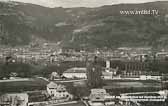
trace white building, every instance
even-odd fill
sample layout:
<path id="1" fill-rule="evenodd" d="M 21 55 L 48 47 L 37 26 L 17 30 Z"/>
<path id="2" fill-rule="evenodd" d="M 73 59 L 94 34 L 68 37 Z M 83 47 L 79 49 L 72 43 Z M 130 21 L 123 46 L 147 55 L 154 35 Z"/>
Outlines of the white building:
<path id="1" fill-rule="evenodd" d="M 102 72 L 102 78 L 105 79 L 113 79 L 113 73 L 111 72 Z"/>
<path id="2" fill-rule="evenodd" d="M 50 78 L 50 80 L 56 80 L 60 79 L 60 75 L 56 72 L 52 72 Z"/>
<path id="3" fill-rule="evenodd" d="M 87 77 L 87 69 L 85 68 L 78 68 L 77 67 L 69 69 L 63 73 L 63 76 L 67 78 L 77 78 L 86 79 Z"/>
<path id="4" fill-rule="evenodd" d="M 107 79 L 111 79 L 113 76 L 117 75 L 117 72 L 119 68 L 118 67 L 114 68 L 111 68 L 111 67 L 110 63 L 111 65 L 110 60 L 107 60 L 106 63 L 105 72 L 103 72 L 103 78 Z"/>
<path id="5" fill-rule="evenodd" d="M 105 101 L 105 96 L 107 96 L 108 95 L 105 89 L 91 89 L 91 93 L 89 99 L 90 97 L 90 101 L 95 102 L 101 102 Z"/>
<path id="6" fill-rule="evenodd" d="M 73 96 L 69 93 L 68 92 L 65 86 L 60 84 L 57 84 L 53 82 L 50 82 L 47 86 L 47 91 L 49 95 L 50 95 L 52 99 L 59 99 L 57 100 L 62 99 L 68 99 L 66 100 L 72 99 Z"/>
<path id="7" fill-rule="evenodd" d="M 106 70 L 104 71 L 109 72 L 110 72 L 110 67 L 111 69 L 110 65 L 110 61 L 108 59 L 106 62 Z"/>

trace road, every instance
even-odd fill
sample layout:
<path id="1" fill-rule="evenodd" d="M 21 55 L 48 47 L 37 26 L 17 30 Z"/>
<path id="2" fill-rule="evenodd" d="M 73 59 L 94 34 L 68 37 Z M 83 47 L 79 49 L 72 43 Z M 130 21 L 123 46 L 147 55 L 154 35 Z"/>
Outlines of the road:
<path id="1" fill-rule="evenodd" d="M 69 82 L 75 82 L 86 81 L 88 79 L 83 79 L 79 80 L 67 80 L 55 81 L 53 82 L 59 82 L 63 83 L 66 82 L 64 83 Z"/>
<path id="2" fill-rule="evenodd" d="M 61 105 L 74 104 L 79 102 L 76 101 L 70 101 L 72 102 L 67 102 L 54 104 L 48 105 L 46 106 L 57 106 Z"/>
<path id="3" fill-rule="evenodd" d="M 73 101 L 69 102 L 61 103 L 48 105 L 46 106 L 89 106 L 87 105 L 83 102 Z"/>
<path id="4" fill-rule="evenodd" d="M 17 82 L 24 81 L 30 81 L 32 79 L 26 78 L 21 78 L 17 79 L 13 79 L 5 80 L 0 80 L 0 82 L 16 82 L 19 81 Z"/>

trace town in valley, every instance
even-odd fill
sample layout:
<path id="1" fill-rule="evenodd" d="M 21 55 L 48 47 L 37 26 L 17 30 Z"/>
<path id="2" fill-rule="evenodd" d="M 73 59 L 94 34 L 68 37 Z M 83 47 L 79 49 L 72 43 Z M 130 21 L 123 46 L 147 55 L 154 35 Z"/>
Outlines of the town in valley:
<path id="1" fill-rule="evenodd" d="M 168 1 L 164 0 L 157 1 L 155 0 L 144 0 L 140 2 L 136 0 L 81 0 L 0 0 L 0 106 L 168 106 L 168 20 Z"/>
<path id="2" fill-rule="evenodd" d="M 114 50 L 103 50 L 97 49 L 89 51 L 83 50 L 75 50 L 71 49 L 55 48 L 52 43 L 45 43 L 42 48 L 38 47 L 34 48 L 29 47 L 15 48 L 1 48 L 1 68 L 0 70 L 2 74 L 0 76 L 0 95 L 1 93 L 0 102 L 0 106 L 70 106 L 146 106 L 146 104 L 157 106 L 160 104 L 164 106 L 167 104 L 167 96 L 168 92 L 167 89 L 168 85 L 167 78 L 168 51 L 165 49 L 159 50 L 157 51 L 152 48 L 148 47 L 135 48 L 123 47 L 118 48 Z"/>

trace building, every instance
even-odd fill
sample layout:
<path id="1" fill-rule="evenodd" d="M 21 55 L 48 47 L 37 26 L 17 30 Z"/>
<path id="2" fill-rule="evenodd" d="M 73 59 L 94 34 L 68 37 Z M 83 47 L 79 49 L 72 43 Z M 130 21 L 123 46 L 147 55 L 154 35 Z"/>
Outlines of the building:
<path id="1" fill-rule="evenodd" d="M 56 72 L 52 72 L 50 78 L 50 80 L 57 80 L 61 78 L 60 75 Z"/>
<path id="2" fill-rule="evenodd" d="M 159 60 L 166 60 L 166 59 L 168 56 L 168 52 L 160 52 L 156 53 L 156 59 Z"/>
<path id="3" fill-rule="evenodd" d="M 141 71 L 122 71 L 121 74 L 121 78 L 139 78 L 141 74 L 142 75 L 145 75 L 145 72 Z"/>
<path id="4" fill-rule="evenodd" d="M 64 85 L 53 83 L 55 82 L 50 82 L 47 86 L 47 91 L 51 98 L 52 99 L 57 99 L 55 100 L 59 99 L 57 100 L 61 99 L 65 99 L 68 100 L 72 99 L 73 96 L 69 93 L 68 92 L 65 86 Z"/>
<path id="5" fill-rule="evenodd" d="M 87 77 L 87 69 L 85 68 L 80 68 L 74 67 L 76 68 L 71 68 L 64 72 L 63 75 L 64 77 L 72 79 L 75 78 L 86 79 Z"/>
<path id="6" fill-rule="evenodd" d="M 87 73 L 88 85 L 93 88 L 100 88 L 102 85 L 102 68 L 99 62 L 97 57 L 95 55 L 94 62 L 93 63 L 89 63 L 88 61 L 87 66 Z"/>
<path id="7" fill-rule="evenodd" d="M 122 71 L 121 74 L 121 78 L 139 78 L 141 80 L 161 80 L 161 74 L 159 72 L 147 71 Z"/>
<path id="8" fill-rule="evenodd" d="M 110 61 L 108 59 L 106 62 L 106 66 L 105 71 L 108 72 L 109 72 L 111 67 L 110 66 Z"/>
<path id="9" fill-rule="evenodd" d="M 112 76 L 117 76 L 117 71 L 118 73 L 119 68 L 117 65 L 116 68 L 112 68 L 111 66 L 111 62 L 108 60 L 106 60 L 106 64 L 105 71 L 102 72 L 102 78 L 107 79 L 112 79 L 114 77 Z"/>
<path id="10" fill-rule="evenodd" d="M 105 97 L 107 94 L 106 90 L 104 89 L 91 89 L 91 93 L 89 99 L 90 97 L 90 101 L 95 102 L 104 102 L 105 101 Z"/>
<path id="11" fill-rule="evenodd" d="M 26 93 L 10 93 L 12 94 L 8 93 L 10 94 L 5 94 L 1 96 L 0 97 L 0 106 L 27 106 L 28 100 L 28 94 Z"/>
<path id="12" fill-rule="evenodd" d="M 120 76 L 116 76 L 116 72 L 102 72 L 102 78 L 106 80 L 108 80 L 109 79 L 110 80 L 118 77 Z"/>
<path id="13" fill-rule="evenodd" d="M 161 80 L 161 76 L 157 76 L 147 75 L 141 75 L 140 78 L 140 80 Z"/>
<path id="14" fill-rule="evenodd" d="M 149 55 L 147 54 L 142 54 L 144 53 L 140 54 L 131 54 L 134 56 L 132 57 L 133 61 L 145 62 L 148 61 L 149 57 Z"/>
<path id="15" fill-rule="evenodd" d="M 126 72 L 131 71 L 143 71 L 148 70 L 149 66 L 149 62 L 140 62 L 136 61 L 132 61 L 130 62 L 126 62 L 122 63 L 126 66 L 124 66 L 125 71 L 128 71 Z"/>
<path id="16" fill-rule="evenodd" d="M 38 90 L 40 91 L 29 91 L 25 92 L 28 94 L 29 99 L 28 100 L 29 104 L 37 102 L 42 102 L 48 100 L 49 96 L 46 90 L 40 90 L 42 91 Z"/>

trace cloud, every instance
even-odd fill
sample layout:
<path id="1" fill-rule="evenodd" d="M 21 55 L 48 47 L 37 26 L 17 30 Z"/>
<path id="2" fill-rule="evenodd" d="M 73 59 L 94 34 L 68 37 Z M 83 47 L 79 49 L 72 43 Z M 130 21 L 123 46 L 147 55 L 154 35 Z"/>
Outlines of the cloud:
<path id="1" fill-rule="evenodd" d="M 27 3 L 31 3 L 40 5 L 53 8 L 54 7 L 97 7 L 105 5 L 110 5 L 122 3 L 141 3 L 148 2 L 157 1 L 155 0 L 11 0 L 11 1 L 15 1 Z M 1 1 L 8 1 L 10 0 L 0 0 Z M 165 0 L 159 0 L 162 1 L 167 1 Z"/>

